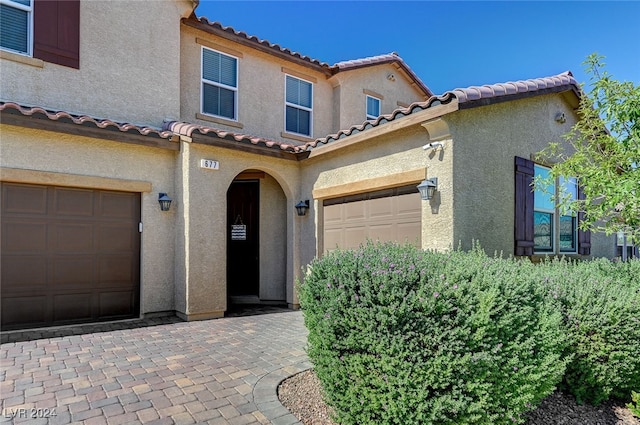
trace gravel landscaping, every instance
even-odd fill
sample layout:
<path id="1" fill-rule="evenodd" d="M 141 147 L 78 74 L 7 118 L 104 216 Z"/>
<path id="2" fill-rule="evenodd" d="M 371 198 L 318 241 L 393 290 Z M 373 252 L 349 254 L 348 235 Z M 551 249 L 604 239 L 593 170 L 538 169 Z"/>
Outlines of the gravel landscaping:
<path id="1" fill-rule="evenodd" d="M 587 405 L 577 405 L 572 396 L 557 392 L 545 399 L 539 407 L 528 414 L 526 425 L 640 425 L 640 420 L 634 417 L 623 403 L 608 402 L 598 407 Z M 278 388 L 278 395 L 281 403 L 291 411 L 304 425 L 338 425 L 331 420 L 330 408 L 323 402 L 321 385 L 312 370 L 306 370 L 283 381 Z"/>

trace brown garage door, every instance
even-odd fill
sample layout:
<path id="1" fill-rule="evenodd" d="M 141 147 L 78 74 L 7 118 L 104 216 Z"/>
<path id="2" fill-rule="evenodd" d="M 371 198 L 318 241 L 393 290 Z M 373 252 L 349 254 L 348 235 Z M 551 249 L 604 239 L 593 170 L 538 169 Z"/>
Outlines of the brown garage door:
<path id="1" fill-rule="evenodd" d="M 324 247 L 326 252 L 338 248 L 356 248 L 367 239 L 385 241 L 409 242 L 421 247 L 421 216 L 422 202 L 416 186 L 411 186 L 390 189 L 323 201 L 324 211 Z"/>
<path id="2" fill-rule="evenodd" d="M 140 235 L 138 229 L 140 218 L 140 194 L 134 193 L 8 183 L 2 183 L 1 214 L 1 317 L 3 330 L 16 329 L 137 317 L 139 313 L 139 297 Z"/>

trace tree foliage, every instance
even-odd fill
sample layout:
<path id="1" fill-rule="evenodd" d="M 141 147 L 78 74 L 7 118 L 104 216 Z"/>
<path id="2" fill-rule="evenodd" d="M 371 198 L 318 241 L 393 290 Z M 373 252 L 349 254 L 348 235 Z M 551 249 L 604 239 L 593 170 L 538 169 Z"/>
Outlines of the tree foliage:
<path id="1" fill-rule="evenodd" d="M 634 243 L 640 243 L 640 88 L 631 82 L 621 82 L 614 79 L 605 69 L 603 57 L 594 53 L 583 62 L 590 77 L 590 91 L 582 93 L 578 114 L 580 118 L 564 138 L 572 148 L 565 150 L 561 143 L 553 143 L 540 154 L 540 158 L 555 163 L 551 173 L 553 177 L 577 177 L 583 191 L 584 199 L 570 199 L 559 194 L 556 200 L 563 211 L 584 212 L 581 228 L 612 233 L 624 230 Z"/>

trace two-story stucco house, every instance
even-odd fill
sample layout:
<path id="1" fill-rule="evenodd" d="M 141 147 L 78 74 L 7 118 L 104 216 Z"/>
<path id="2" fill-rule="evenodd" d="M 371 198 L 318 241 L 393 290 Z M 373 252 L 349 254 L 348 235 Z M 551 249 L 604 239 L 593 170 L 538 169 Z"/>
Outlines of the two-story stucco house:
<path id="1" fill-rule="evenodd" d="M 546 197 L 528 187 L 534 175 L 548 170 L 531 160 L 549 141 L 558 140 L 575 122 L 579 88 L 570 73 L 532 80 L 459 89 L 436 96 L 395 52 L 329 65 L 195 15 L 196 1 L 118 2 L 7 0 L 2 3 L 3 20 L 0 53 L 1 294 L 3 330 L 128 318 L 157 314 L 176 314 L 187 321 L 223 316 L 232 303 L 285 303 L 295 308 L 298 304 L 294 283 L 310 259 L 336 247 L 353 247 L 368 238 L 407 241 L 427 249 L 444 250 L 478 241 L 490 252 L 534 257 L 540 255 L 615 256 L 614 239 L 578 232 L 578 217 L 562 216 Z M 427 179 L 436 188 L 430 200 L 422 200 L 416 186 Z M 172 199 L 169 209 L 160 207 L 159 199 Z M 561 182 L 579 196 L 575 182 Z"/>

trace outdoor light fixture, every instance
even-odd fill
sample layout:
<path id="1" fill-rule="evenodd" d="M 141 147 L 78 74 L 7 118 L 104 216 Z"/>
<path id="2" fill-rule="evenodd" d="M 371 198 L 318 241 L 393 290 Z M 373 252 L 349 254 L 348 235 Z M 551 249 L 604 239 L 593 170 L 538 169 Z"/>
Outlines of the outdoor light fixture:
<path id="1" fill-rule="evenodd" d="M 159 193 L 159 197 L 158 201 L 160 205 L 161 211 L 169 211 L 172 200 L 166 193 Z"/>
<path id="2" fill-rule="evenodd" d="M 430 179 L 426 179 L 420 183 L 417 187 L 420 192 L 421 198 L 423 200 L 428 200 L 432 199 L 437 189 L 437 181 L 439 180 L 435 177 Z"/>
<path id="3" fill-rule="evenodd" d="M 305 216 L 307 211 L 309 208 L 309 200 L 304 200 L 306 201 L 301 201 L 297 204 L 295 206 L 297 213 L 298 216 Z"/>

